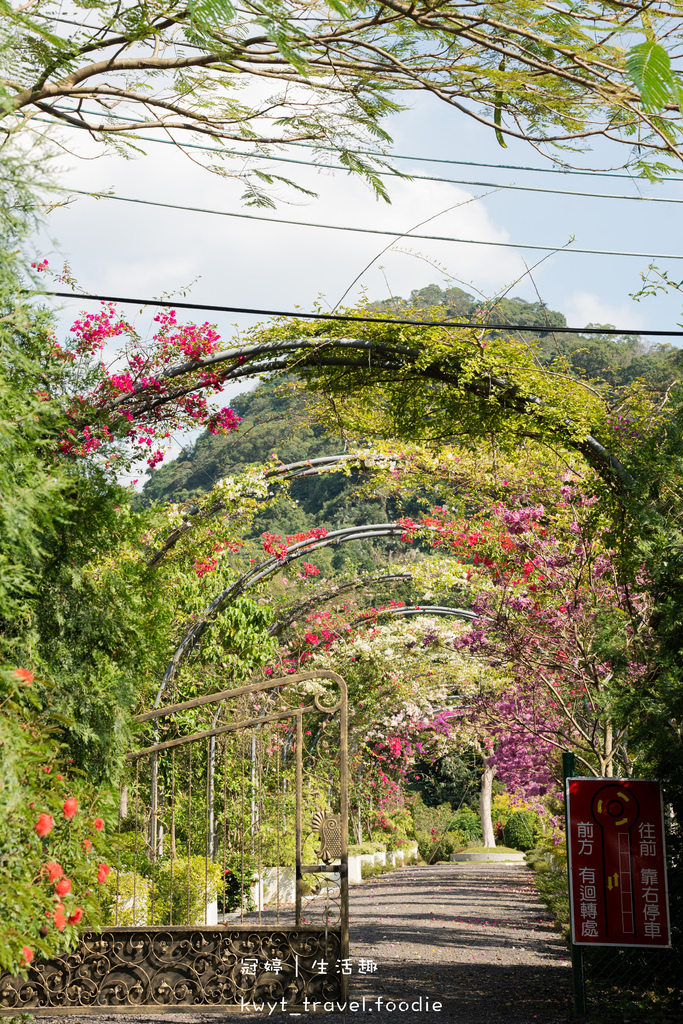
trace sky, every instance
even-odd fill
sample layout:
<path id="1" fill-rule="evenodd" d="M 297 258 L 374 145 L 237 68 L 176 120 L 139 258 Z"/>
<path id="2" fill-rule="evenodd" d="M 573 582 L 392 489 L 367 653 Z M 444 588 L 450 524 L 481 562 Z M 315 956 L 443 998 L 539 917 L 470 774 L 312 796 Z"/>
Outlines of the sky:
<path id="1" fill-rule="evenodd" d="M 364 291 L 371 300 L 403 295 L 432 283 L 490 296 L 510 288 L 509 295 L 535 301 L 539 294 L 550 308 L 563 312 L 570 327 L 609 323 L 621 328 L 675 330 L 682 321 L 680 293 L 633 301 L 650 258 L 577 254 L 569 250 L 550 255 L 532 250 L 403 238 L 376 260 L 391 238 L 224 217 L 73 195 L 69 203 L 50 212 L 36 241 L 36 253 L 56 267 L 67 259 L 80 285 L 89 292 L 142 298 L 176 294 L 191 286 L 186 302 L 310 311 L 316 301 L 332 309 L 358 277 L 344 302 L 351 305 Z M 277 209 L 272 211 L 244 207 L 240 182 L 214 175 L 169 146 L 147 143 L 145 154 L 127 160 L 74 131 L 59 137 L 78 157 L 64 153 L 55 179 L 68 188 L 219 210 L 404 232 L 433 217 L 419 232 L 474 240 L 564 246 L 573 238 L 575 247 L 683 255 L 679 228 L 683 205 L 520 192 L 470 185 L 396 178 L 389 180 L 390 204 L 376 198 L 367 185 L 346 173 L 285 164 L 270 166 L 318 194 L 314 199 L 285 189 L 276 189 Z M 511 139 L 504 150 L 487 129 L 428 95 L 416 95 L 408 108 L 385 123 L 394 140 L 393 152 L 414 157 L 542 167 L 551 167 L 529 146 Z M 439 164 L 404 160 L 395 163 L 405 173 L 548 188 L 683 200 L 683 178 L 652 186 L 642 181 Z M 224 339 L 259 321 L 257 317 L 198 312 L 187 319 L 215 322 Z M 597 152 L 576 156 L 577 164 L 595 168 L 617 163 L 625 154 L 605 143 Z M 84 304 L 78 300 L 65 300 L 60 305 L 60 327 L 65 333 Z M 653 261 L 675 280 L 683 280 L 683 258 Z M 305 149 L 287 152 L 299 160 L 311 158 Z"/>

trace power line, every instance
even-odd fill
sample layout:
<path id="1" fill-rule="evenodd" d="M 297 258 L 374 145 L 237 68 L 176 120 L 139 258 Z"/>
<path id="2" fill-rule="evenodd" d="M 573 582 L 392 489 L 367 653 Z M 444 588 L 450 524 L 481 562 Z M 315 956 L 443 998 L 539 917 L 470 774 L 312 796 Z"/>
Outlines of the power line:
<path id="1" fill-rule="evenodd" d="M 67 292 L 49 290 L 31 293 L 35 296 L 49 296 L 90 301 L 100 301 L 145 306 L 267 316 L 275 316 L 309 320 L 317 320 L 405 325 L 429 328 L 440 327 L 463 328 L 473 330 L 498 330 L 548 334 L 631 335 L 655 337 L 683 337 L 683 330 L 673 331 L 644 329 L 586 328 L 523 325 L 515 324 L 488 324 L 446 320 L 424 321 L 409 319 L 327 313 L 310 313 L 249 307 L 241 307 L 189 302 Z"/>
<path id="2" fill-rule="evenodd" d="M 449 236 L 435 236 L 413 233 L 409 231 L 397 231 L 311 222 L 252 214 L 231 212 L 120 196 L 104 193 L 100 194 L 77 189 L 59 189 L 63 191 L 95 198 L 107 199 L 156 207 L 225 217 L 319 229 L 376 235 L 417 240 L 424 240 L 531 250 L 555 253 L 562 251 L 577 254 L 587 254 L 654 259 L 666 259 L 679 260 L 683 259 L 683 254 L 664 254 L 581 248 L 566 248 L 570 244 L 549 246 L 536 244 L 467 239 Z"/>
<path id="3" fill-rule="evenodd" d="M 416 174 L 409 174 L 409 180 L 424 181 L 519 191 L 544 194 L 571 196 L 582 198 L 611 199 L 652 203 L 683 204 L 683 199 L 664 197 L 632 196 L 623 194 L 599 193 L 539 187 L 465 179 L 458 179 Z M 349 168 L 341 164 L 328 164 L 282 156 L 251 152 L 243 153 L 237 150 L 205 146 L 193 143 L 177 143 L 169 139 L 153 138 L 135 135 L 136 140 L 157 144 L 168 145 L 181 149 L 190 148 L 236 156 L 245 159 L 255 159 L 313 167 L 319 170 L 336 170 L 350 173 Z M 404 178 L 396 169 L 382 170 L 373 168 L 372 173 L 379 176 Z M 48 119 L 35 118 L 43 122 L 48 123 Z"/>
<path id="4" fill-rule="evenodd" d="M 631 174 L 603 171 L 584 170 L 571 168 L 564 169 L 552 167 L 537 167 L 522 165 L 495 164 L 486 162 L 458 160 L 425 156 L 406 155 L 361 149 L 348 149 L 347 152 L 356 155 L 370 156 L 378 158 L 442 164 L 453 166 L 468 166 L 494 169 L 517 170 L 528 172 L 612 178 L 630 181 L 636 185 L 647 179 L 635 177 Z M 184 143 L 167 140 L 146 138 L 142 141 L 161 142 L 181 148 L 194 148 L 211 152 L 235 154 L 241 156 L 260 156 L 260 154 L 243 154 L 238 151 L 226 150 L 221 147 L 211 147 L 196 143 Z M 143 119 L 93 111 L 80 111 L 68 108 L 56 108 L 72 114 L 105 117 L 112 119 L 138 123 L 144 125 L 150 123 Z M 339 152 L 338 147 L 320 145 L 309 143 L 283 140 L 281 145 L 333 152 Z M 46 123 L 54 123 L 54 119 L 35 118 Z M 666 180 L 680 183 L 682 178 L 675 178 Z M 269 159 L 279 159 L 273 156 Z"/>

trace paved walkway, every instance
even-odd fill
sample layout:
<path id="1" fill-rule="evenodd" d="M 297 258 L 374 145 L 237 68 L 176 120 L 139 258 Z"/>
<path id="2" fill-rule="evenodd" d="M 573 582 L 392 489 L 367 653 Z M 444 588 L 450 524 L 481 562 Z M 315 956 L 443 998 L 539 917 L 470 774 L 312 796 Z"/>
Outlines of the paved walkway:
<path id="1" fill-rule="evenodd" d="M 406 1024 L 413 1019 L 443 1020 L 459 1024 L 494 1024 L 517 1021 L 527 1024 L 557 1024 L 568 1020 L 571 1003 L 571 974 L 566 947 L 553 927 L 536 893 L 532 875 L 528 870 L 497 865 L 444 864 L 393 872 L 352 891 L 350 932 L 353 959 L 368 958 L 378 962 L 377 974 L 353 974 L 352 997 L 366 996 L 366 1009 L 373 1004 L 374 1024 L 398 1018 Z M 379 995 L 410 1008 L 378 1013 L 376 1000 Z M 422 1016 L 417 1006 L 422 995 Z M 434 1000 L 442 1004 L 436 1012 Z"/>
<path id="2" fill-rule="evenodd" d="M 308 1014 L 305 1019 L 313 1024 L 416 1024 L 424 1022 L 451 1024 L 567 1024 L 570 1019 L 571 979 L 567 950 L 537 897 L 532 874 L 525 868 L 490 865 L 444 864 L 401 869 L 350 888 L 351 957 L 354 963 L 349 1008 L 345 1018 L 340 1014 Z M 219 1020 L 230 1022 L 243 1014 L 176 1013 L 171 1010 L 160 1014 L 126 1016 L 133 1024 L 215 1024 Z M 88 1017 L 75 1012 L 66 1018 L 38 1014 L 35 1024 L 86 1024 Z M 88 1018 L 97 1024 L 123 1024 L 121 1015 L 99 1015 Z M 273 1012 L 268 1021 L 293 1024 L 290 1015 Z M 377 964 L 377 972 L 359 973 L 360 960 Z M 262 1022 L 267 1015 L 248 1016 Z"/>

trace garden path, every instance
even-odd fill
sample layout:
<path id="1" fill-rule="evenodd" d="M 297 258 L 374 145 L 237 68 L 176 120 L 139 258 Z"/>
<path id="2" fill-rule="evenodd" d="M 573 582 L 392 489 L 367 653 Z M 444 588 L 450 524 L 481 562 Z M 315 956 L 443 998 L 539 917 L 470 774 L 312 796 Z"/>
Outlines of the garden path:
<path id="1" fill-rule="evenodd" d="M 571 1007 L 571 974 L 566 947 L 539 900 L 531 873 L 526 867 L 478 864 L 442 864 L 399 869 L 350 888 L 350 930 L 353 971 L 347 1024 L 423 1024 L 568 1024 Z M 214 1024 L 217 1020 L 232 1021 L 244 1014 L 168 1013 L 130 1016 L 131 1024 Z M 311 1024 L 343 1024 L 343 1015 L 310 1013 L 305 1018 Z M 248 1015 L 256 1021 L 292 1022 L 288 1014 Z M 122 1024 L 121 1016 L 100 1015 L 89 1019 L 99 1024 Z M 65 1018 L 37 1015 L 35 1024 L 64 1024 Z M 359 973 L 360 960 L 377 963 L 377 972 Z M 76 1013 L 68 1017 L 69 1024 L 88 1024 L 87 1018 Z M 262 923 L 270 923 L 267 911 Z M 435 1012 L 434 1002 L 442 1004 Z"/>

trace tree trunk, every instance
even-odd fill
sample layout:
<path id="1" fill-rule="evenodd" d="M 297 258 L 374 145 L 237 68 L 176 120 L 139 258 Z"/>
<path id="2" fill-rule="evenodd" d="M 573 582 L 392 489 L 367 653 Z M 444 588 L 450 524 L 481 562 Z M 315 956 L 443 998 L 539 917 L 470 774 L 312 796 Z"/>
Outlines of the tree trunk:
<path id="1" fill-rule="evenodd" d="M 481 785 L 480 811 L 483 839 L 483 846 L 494 848 L 496 845 L 491 816 L 492 786 L 495 771 L 494 767 L 485 766 L 482 776 Z"/>

